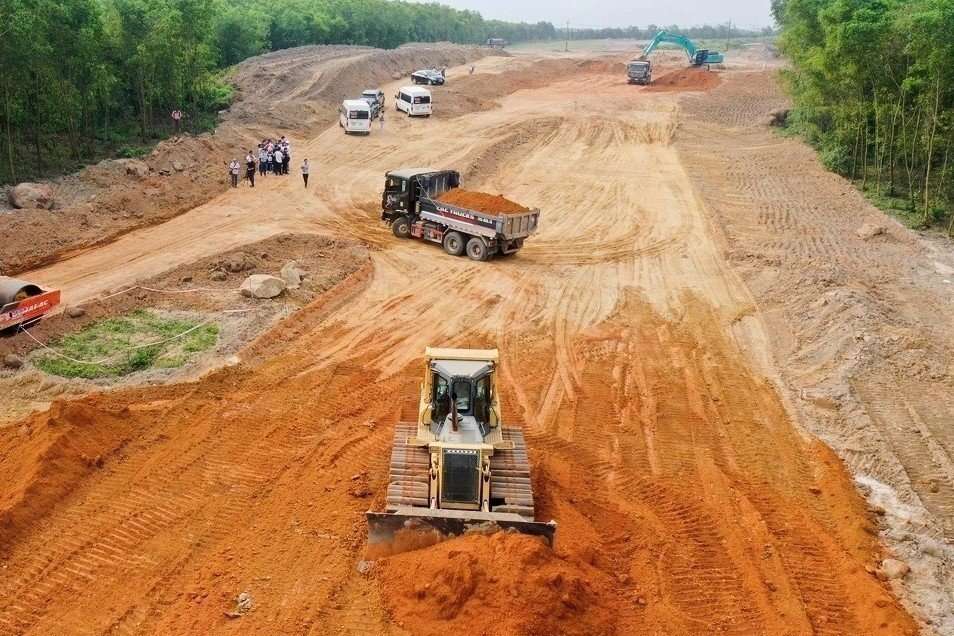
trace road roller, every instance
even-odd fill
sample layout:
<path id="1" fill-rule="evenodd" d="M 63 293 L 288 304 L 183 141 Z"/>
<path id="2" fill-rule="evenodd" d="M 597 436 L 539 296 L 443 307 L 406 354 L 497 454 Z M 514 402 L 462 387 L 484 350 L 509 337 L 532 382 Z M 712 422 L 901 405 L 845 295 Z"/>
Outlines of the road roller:
<path id="1" fill-rule="evenodd" d="M 0 275 L 0 333 L 9 333 L 21 328 L 27 328 L 60 303 L 60 291 L 47 289 L 30 282 L 6 276 Z"/>

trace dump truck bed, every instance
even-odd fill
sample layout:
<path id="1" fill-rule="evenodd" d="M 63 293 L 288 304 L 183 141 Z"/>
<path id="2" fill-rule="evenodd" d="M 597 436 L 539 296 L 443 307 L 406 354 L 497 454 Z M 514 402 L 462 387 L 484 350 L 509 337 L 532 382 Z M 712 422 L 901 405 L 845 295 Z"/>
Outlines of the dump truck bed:
<path id="1" fill-rule="evenodd" d="M 432 199 L 422 198 L 420 202 L 420 218 L 445 224 L 452 229 L 472 235 L 490 238 L 501 236 L 504 240 L 509 241 L 528 237 L 536 230 L 539 218 L 539 209 L 534 209 L 515 214 L 490 214 L 471 208 L 460 207 Z"/>

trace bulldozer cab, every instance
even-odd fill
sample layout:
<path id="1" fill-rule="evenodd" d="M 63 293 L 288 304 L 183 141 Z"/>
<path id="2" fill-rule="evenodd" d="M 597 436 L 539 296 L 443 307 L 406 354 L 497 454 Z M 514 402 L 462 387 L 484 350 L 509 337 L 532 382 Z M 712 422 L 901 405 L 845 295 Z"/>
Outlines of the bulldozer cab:
<path id="1" fill-rule="evenodd" d="M 439 441 L 454 441 L 460 443 L 480 444 L 489 431 L 491 424 L 491 407 L 494 365 L 492 361 L 438 360 L 431 361 L 429 368 L 431 375 L 431 406 L 430 429 Z"/>

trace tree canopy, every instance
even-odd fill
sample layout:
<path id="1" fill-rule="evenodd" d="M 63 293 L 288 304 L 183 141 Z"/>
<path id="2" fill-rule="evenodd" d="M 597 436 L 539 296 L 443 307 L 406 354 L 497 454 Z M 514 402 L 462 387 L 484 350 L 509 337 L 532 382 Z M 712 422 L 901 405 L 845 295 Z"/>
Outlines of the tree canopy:
<path id="1" fill-rule="evenodd" d="M 793 100 L 792 126 L 820 150 L 823 162 L 831 169 L 855 180 L 877 200 L 897 198 L 904 200 L 907 211 L 922 227 L 943 221 L 950 215 L 953 183 L 950 152 L 954 143 L 954 0 L 774 0 L 773 11 L 782 28 L 779 45 L 791 62 L 791 69 L 783 73 Z"/>

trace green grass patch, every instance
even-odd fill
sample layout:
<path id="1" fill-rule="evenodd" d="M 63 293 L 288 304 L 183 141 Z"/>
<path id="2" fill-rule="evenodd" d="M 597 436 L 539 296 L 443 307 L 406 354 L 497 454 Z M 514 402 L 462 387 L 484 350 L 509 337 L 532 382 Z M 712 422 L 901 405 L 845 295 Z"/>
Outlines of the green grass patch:
<path id="1" fill-rule="evenodd" d="M 169 317 L 143 310 L 136 310 L 125 316 L 100 320 L 87 325 L 79 332 L 54 339 L 48 345 L 63 355 L 47 352 L 39 353 L 33 356 L 33 363 L 47 373 L 68 378 L 115 378 L 151 368 L 168 369 L 180 367 L 196 354 L 214 346 L 218 339 L 219 327 L 213 324 L 201 324 L 200 320 Z M 92 365 L 85 362 L 108 359 L 104 362 Z"/>

